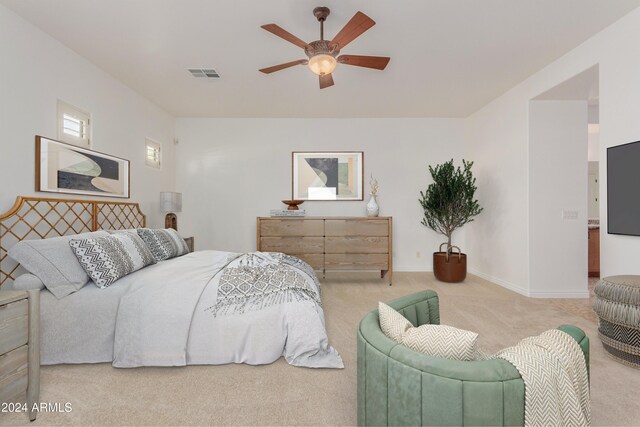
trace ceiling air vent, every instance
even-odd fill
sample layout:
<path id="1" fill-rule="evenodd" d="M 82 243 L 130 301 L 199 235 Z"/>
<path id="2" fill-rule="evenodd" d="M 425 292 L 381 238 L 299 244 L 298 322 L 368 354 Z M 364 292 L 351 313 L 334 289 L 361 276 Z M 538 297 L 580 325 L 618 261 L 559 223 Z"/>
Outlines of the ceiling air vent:
<path id="1" fill-rule="evenodd" d="M 203 69 L 200 68 L 196 69 L 191 69 L 187 70 L 195 77 L 200 78 L 220 78 L 220 76 L 216 70 L 214 69 Z"/>

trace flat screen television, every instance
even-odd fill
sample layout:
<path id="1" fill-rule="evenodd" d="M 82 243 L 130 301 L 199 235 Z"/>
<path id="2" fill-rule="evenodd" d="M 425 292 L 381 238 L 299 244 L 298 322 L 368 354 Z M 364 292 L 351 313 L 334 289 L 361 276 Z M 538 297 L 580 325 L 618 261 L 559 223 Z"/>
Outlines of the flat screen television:
<path id="1" fill-rule="evenodd" d="M 615 234 L 640 236 L 640 141 L 607 148 L 607 226 L 609 234 Z"/>

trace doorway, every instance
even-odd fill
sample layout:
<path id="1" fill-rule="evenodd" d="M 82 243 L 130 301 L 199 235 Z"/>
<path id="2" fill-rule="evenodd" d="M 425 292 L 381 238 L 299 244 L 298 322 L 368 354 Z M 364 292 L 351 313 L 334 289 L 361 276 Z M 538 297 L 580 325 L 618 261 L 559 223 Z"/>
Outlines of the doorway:
<path id="1" fill-rule="evenodd" d="M 600 276 L 600 189 L 599 185 L 600 181 L 600 160 L 599 155 L 600 151 L 599 136 L 599 102 L 596 100 L 590 102 L 588 109 L 588 115 L 589 119 L 588 128 L 588 266 L 589 286 L 590 290 L 595 286 L 595 282 Z"/>
<path id="2" fill-rule="evenodd" d="M 588 298 L 590 294 L 589 271 L 590 252 L 596 254 L 592 266 L 597 264 L 598 268 L 592 271 L 599 273 L 599 222 L 599 166 L 599 131 L 598 126 L 599 99 L 598 94 L 599 70 L 597 65 L 559 84 L 531 100 L 529 107 L 529 144 L 530 264 L 530 287 L 532 296 L 559 298 Z"/>

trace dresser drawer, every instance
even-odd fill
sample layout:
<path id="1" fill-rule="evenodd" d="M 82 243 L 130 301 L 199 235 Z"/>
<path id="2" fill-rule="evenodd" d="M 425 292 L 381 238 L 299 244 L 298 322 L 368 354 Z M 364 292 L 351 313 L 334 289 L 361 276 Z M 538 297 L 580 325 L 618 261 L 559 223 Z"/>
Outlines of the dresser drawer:
<path id="1" fill-rule="evenodd" d="M 375 253 L 365 254 L 353 254 L 346 253 L 342 254 L 325 254 L 325 269 L 346 270 L 388 270 L 389 266 L 388 258 L 388 254 L 379 254 Z"/>
<path id="2" fill-rule="evenodd" d="M 389 236 L 389 222 L 386 220 L 356 220 L 346 219 L 344 220 L 326 220 L 325 225 L 325 236 Z"/>
<path id="3" fill-rule="evenodd" d="M 321 253 L 312 254 L 306 253 L 308 254 L 302 254 L 293 253 L 289 254 L 299 258 L 311 266 L 314 270 L 322 270 L 324 267 L 325 255 Z"/>
<path id="4" fill-rule="evenodd" d="M 357 254 L 378 253 L 388 253 L 389 249 L 389 242 L 388 237 L 326 237 L 325 242 L 325 251 L 327 254 L 334 253 L 353 253 Z"/>
<path id="5" fill-rule="evenodd" d="M 28 382 L 28 372 L 27 368 L 28 352 L 27 346 L 25 345 L 0 356 L 0 401 L 5 402 L 23 393 L 27 390 Z"/>
<path id="6" fill-rule="evenodd" d="M 28 299 L 24 299 L 4 305 L 0 305 L 0 354 L 6 353 L 27 343 L 28 339 Z"/>
<path id="7" fill-rule="evenodd" d="M 267 219 L 260 221 L 260 236 L 324 236 L 324 220 L 292 219 Z"/>
<path id="8" fill-rule="evenodd" d="M 262 237 L 260 240 L 260 250 L 264 252 L 283 252 L 289 254 L 297 254 L 301 253 L 306 254 L 320 254 L 324 252 L 324 237 Z"/>

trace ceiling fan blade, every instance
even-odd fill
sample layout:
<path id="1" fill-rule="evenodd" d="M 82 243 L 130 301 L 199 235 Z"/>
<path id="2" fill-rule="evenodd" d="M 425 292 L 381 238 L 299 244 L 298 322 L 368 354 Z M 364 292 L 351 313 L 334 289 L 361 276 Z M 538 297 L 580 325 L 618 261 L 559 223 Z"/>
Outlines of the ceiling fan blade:
<path id="1" fill-rule="evenodd" d="M 284 69 L 298 65 L 302 65 L 307 63 L 309 61 L 305 59 L 301 59 L 303 60 L 298 60 L 273 66 L 261 69 L 259 71 L 263 73 L 267 74 Z"/>
<path id="2" fill-rule="evenodd" d="M 275 24 L 265 24 L 260 27 L 264 29 L 279 37 L 280 37 L 304 49 L 311 46 L 307 43 Z"/>
<path id="3" fill-rule="evenodd" d="M 340 55 L 337 59 L 341 64 L 370 68 L 380 70 L 384 70 L 390 60 L 390 57 L 369 56 L 353 55 Z"/>
<path id="4" fill-rule="evenodd" d="M 326 74 L 324 75 L 320 75 L 319 77 L 320 89 L 323 89 L 334 85 L 334 80 L 333 82 L 332 74 Z"/>
<path id="5" fill-rule="evenodd" d="M 374 21 L 362 12 L 358 11 L 336 36 L 330 41 L 329 46 L 337 45 L 337 48 L 341 50 L 352 41 L 370 28 L 375 25 L 375 21 Z"/>

